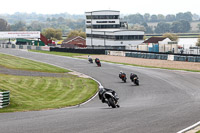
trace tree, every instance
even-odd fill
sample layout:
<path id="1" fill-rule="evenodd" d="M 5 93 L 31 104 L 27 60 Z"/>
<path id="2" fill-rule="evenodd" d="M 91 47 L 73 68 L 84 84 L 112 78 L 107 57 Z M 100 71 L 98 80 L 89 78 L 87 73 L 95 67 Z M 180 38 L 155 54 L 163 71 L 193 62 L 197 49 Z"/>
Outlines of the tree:
<path id="1" fill-rule="evenodd" d="M 157 15 L 152 15 L 151 18 L 151 22 L 157 22 L 158 20 Z"/>
<path id="2" fill-rule="evenodd" d="M 10 27 L 6 20 L 0 18 L 0 31 L 6 31 L 10 30 Z"/>
<path id="3" fill-rule="evenodd" d="M 57 19 L 58 23 L 64 23 L 65 21 L 66 20 L 62 17 L 60 17 Z"/>
<path id="4" fill-rule="evenodd" d="M 145 33 L 153 33 L 153 31 L 152 27 L 148 26 L 149 25 L 145 22 L 140 25 L 144 26 L 145 30 Z"/>
<path id="5" fill-rule="evenodd" d="M 150 18 L 150 14 L 149 13 L 145 13 L 143 17 L 144 17 L 144 21 L 146 22 L 149 22 Z"/>
<path id="6" fill-rule="evenodd" d="M 129 17 L 124 17 L 127 19 L 128 23 L 136 24 L 140 24 L 144 22 L 144 20 L 143 15 L 142 15 L 138 13 L 139 14 L 134 14 L 127 16 Z"/>
<path id="7" fill-rule="evenodd" d="M 199 48 L 200 44 L 200 35 L 196 44 L 196 46 L 198 46 Z"/>
<path id="8" fill-rule="evenodd" d="M 188 32 L 191 28 L 189 21 L 185 20 L 183 20 L 179 21 L 181 22 L 182 28 L 182 32 Z"/>
<path id="9" fill-rule="evenodd" d="M 165 16 L 161 14 L 158 14 L 157 16 L 158 22 L 163 21 L 165 21 Z"/>
<path id="10" fill-rule="evenodd" d="M 69 38 L 75 36 L 80 36 L 84 38 L 86 38 L 86 33 L 81 30 L 73 30 L 69 32 L 67 36 L 67 38 Z"/>
<path id="11" fill-rule="evenodd" d="M 193 21 L 198 21 L 200 18 L 200 16 L 199 15 L 194 13 L 192 17 Z"/>
<path id="12" fill-rule="evenodd" d="M 26 31 L 26 23 L 22 21 L 19 21 L 13 25 L 11 25 L 11 30 L 14 31 Z"/>
<path id="13" fill-rule="evenodd" d="M 190 12 L 184 12 L 186 13 L 179 12 L 181 13 L 177 13 L 176 16 L 176 20 L 179 20 L 177 21 L 181 20 L 185 20 L 190 22 L 191 20 L 192 22 L 192 13 Z"/>
<path id="14" fill-rule="evenodd" d="M 176 20 L 176 16 L 174 15 L 169 14 L 169 15 L 166 16 L 166 20 L 167 22 L 171 22 Z"/>
<path id="15" fill-rule="evenodd" d="M 163 37 L 169 38 L 171 41 L 177 41 L 178 40 L 178 36 L 176 34 L 170 33 L 167 33 L 163 34 Z"/>
<path id="16" fill-rule="evenodd" d="M 60 29 L 49 28 L 45 29 L 42 33 L 47 39 L 57 40 L 61 40 L 62 38 L 62 31 Z"/>
<path id="17" fill-rule="evenodd" d="M 200 32 L 200 22 L 197 26 L 197 27 Z"/>
<path id="18" fill-rule="evenodd" d="M 28 31 L 42 31 L 42 28 L 45 28 L 43 26 L 45 25 L 38 21 L 32 21 L 32 22 L 27 28 Z"/>
<path id="19" fill-rule="evenodd" d="M 165 22 L 162 22 L 158 23 L 155 29 L 155 33 L 163 33 L 170 32 L 170 24 Z"/>
<path id="20" fill-rule="evenodd" d="M 185 20 L 180 20 L 182 21 L 177 21 L 172 23 L 171 27 L 171 31 L 175 33 L 185 33 L 189 31 L 191 27 L 189 22 Z"/>

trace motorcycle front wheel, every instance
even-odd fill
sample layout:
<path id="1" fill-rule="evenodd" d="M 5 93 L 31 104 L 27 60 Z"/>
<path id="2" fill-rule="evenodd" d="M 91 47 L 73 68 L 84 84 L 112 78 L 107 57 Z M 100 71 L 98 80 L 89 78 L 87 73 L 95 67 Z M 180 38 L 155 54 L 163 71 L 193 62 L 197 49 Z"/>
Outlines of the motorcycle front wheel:
<path id="1" fill-rule="evenodd" d="M 110 105 L 112 108 L 116 108 L 116 106 L 113 98 L 109 98 L 108 101 Z"/>
<path id="2" fill-rule="evenodd" d="M 136 79 L 135 84 L 139 86 L 139 80 L 137 80 Z"/>

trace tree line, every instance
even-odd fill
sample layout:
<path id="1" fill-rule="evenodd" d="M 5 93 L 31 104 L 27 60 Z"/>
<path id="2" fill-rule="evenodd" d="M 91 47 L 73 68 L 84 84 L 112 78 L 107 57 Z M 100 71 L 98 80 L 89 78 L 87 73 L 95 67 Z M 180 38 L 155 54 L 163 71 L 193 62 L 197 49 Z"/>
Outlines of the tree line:
<path id="1" fill-rule="evenodd" d="M 62 31 L 63 35 L 65 35 L 70 32 L 68 31 L 75 30 L 85 30 L 85 22 L 84 15 L 71 15 L 67 13 L 53 14 L 43 14 L 29 13 L 31 14 L 25 13 L 16 13 L 11 15 L 5 14 L 0 14 L 0 31 L 42 31 L 49 28 L 59 29 Z"/>
<path id="2" fill-rule="evenodd" d="M 137 23 L 140 24 L 146 22 L 146 23 L 151 22 L 171 22 L 183 20 L 190 21 L 188 22 L 194 21 L 198 21 L 200 20 L 200 16 L 196 14 L 192 14 L 191 12 L 180 12 L 174 15 L 175 14 L 162 15 L 164 14 L 157 14 L 159 15 L 146 13 L 144 15 L 137 13 L 138 14 L 133 14 L 126 16 L 124 16 L 124 21 L 125 19 L 128 23 L 137 24 Z"/>
<path id="3" fill-rule="evenodd" d="M 31 14 L 25 13 L 21 13 L 16 13 L 11 15 L 7 14 L 0 14 L 0 31 L 39 31 L 43 32 L 48 30 L 46 29 L 51 29 L 60 30 L 58 31 L 63 33 L 61 34 L 65 36 L 71 31 L 74 30 L 78 30 L 85 31 L 85 15 L 71 15 L 67 13 L 53 14 L 43 14 L 29 13 Z M 192 14 L 191 12 L 185 12 L 183 13 L 181 12 L 174 15 L 175 14 L 170 14 L 166 15 L 158 14 L 158 15 L 146 13 L 144 15 L 138 14 L 140 13 L 135 14 L 125 15 L 122 19 L 128 22 L 129 26 L 129 29 L 140 30 L 144 30 L 146 34 L 151 33 L 164 33 L 168 32 L 175 33 L 185 33 L 190 31 L 191 27 L 190 23 L 193 21 L 199 21 L 200 17 L 200 16 L 196 14 Z M 150 26 L 152 25 L 148 24 L 153 22 L 158 24 L 155 26 Z M 198 29 L 200 30 L 200 22 L 198 25 Z"/>

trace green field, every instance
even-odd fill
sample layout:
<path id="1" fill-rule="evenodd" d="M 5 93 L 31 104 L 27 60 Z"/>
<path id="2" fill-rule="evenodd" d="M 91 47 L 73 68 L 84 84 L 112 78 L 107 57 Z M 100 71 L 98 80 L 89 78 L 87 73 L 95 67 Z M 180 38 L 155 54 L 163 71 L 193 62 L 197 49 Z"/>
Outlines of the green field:
<path id="1" fill-rule="evenodd" d="M 50 65 L 43 63 L 38 62 L 29 60 L 27 59 L 17 57 L 3 54 L 0 54 L 0 66 L 7 67 L 5 68 L 18 69 L 23 70 L 36 71 L 43 72 L 60 73 L 69 72 L 69 70 L 64 69 L 60 68 Z"/>
<path id="2" fill-rule="evenodd" d="M 77 105 L 86 101 L 93 96 L 97 92 L 98 88 L 98 84 L 94 80 L 86 78 L 82 78 L 66 73 L 69 70 L 62 69 L 49 65 L 41 63 L 33 62 L 29 60 L 23 59 L 16 57 L 0 54 L 0 67 L 5 67 L 15 69 L 27 70 L 45 72 L 53 72 L 51 73 L 59 72 L 61 76 L 55 77 L 30 76 L 22 76 L 10 75 L 0 74 L 0 88 L 4 90 L 10 90 L 10 106 L 0 109 L 0 113 L 5 112 L 27 111 L 51 109 Z M 6 59 L 10 63 L 6 64 Z M 33 66 L 37 65 L 37 67 Z"/>

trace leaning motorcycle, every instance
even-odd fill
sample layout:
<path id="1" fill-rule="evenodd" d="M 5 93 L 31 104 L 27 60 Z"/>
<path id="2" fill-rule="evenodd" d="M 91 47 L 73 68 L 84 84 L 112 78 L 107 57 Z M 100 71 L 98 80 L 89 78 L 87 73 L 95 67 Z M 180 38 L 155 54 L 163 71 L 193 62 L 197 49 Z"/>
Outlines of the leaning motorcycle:
<path id="1" fill-rule="evenodd" d="M 98 67 L 102 67 L 101 66 L 100 60 L 95 60 L 96 63 Z"/>
<path id="2" fill-rule="evenodd" d="M 93 63 L 93 59 L 91 58 L 87 60 L 91 63 Z"/>
<path id="3" fill-rule="evenodd" d="M 99 99 L 100 97 L 101 101 L 103 98 L 104 102 L 102 101 L 104 103 L 107 103 L 109 107 L 111 106 L 113 108 L 119 107 L 118 108 L 120 107 L 118 103 L 119 98 L 116 93 L 115 91 L 105 91 L 101 92 L 100 90 L 99 95 Z"/>
<path id="4" fill-rule="evenodd" d="M 126 82 L 126 78 L 127 80 L 126 75 L 125 73 L 121 73 L 120 75 L 119 73 L 119 78 L 123 80 L 122 81 Z"/>
<path id="5" fill-rule="evenodd" d="M 134 77 L 132 80 L 132 81 L 135 85 L 139 86 L 139 78 L 138 77 Z"/>

